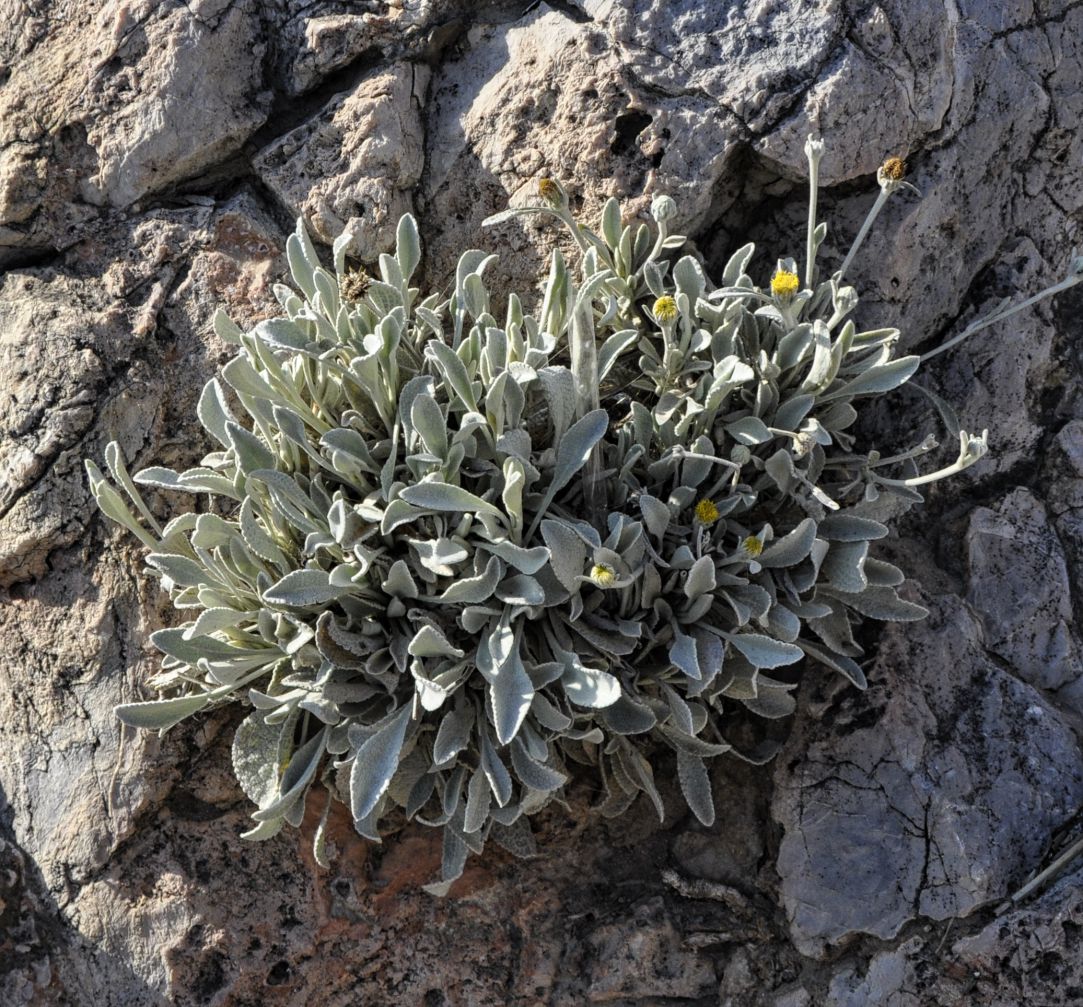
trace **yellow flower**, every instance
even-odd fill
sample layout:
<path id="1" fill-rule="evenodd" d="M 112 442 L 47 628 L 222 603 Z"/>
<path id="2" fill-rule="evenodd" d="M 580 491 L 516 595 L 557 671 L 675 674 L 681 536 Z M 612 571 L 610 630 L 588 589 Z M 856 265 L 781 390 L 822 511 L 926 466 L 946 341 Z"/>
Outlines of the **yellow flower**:
<path id="1" fill-rule="evenodd" d="M 607 588 L 613 585 L 617 579 L 616 571 L 610 565 L 598 563 L 593 566 L 590 573 L 590 578 L 598 587 Z"/>
<path id="2" fill-rule="evenodd" d="M 678 316 L 678 307 L 674 298 L 669 295 L 663 295 L 654 302 L 653 309 L 653 313 L 658 322 L 667 323 L 674 321 Z"/>
<path id="3" fill-rule="evenodd" d="M 720 513 L 714 502 L 705 498 L 699 501 L 695 508 L 695 517 L 700 524 L 707 525 L 712 524 L 719 519 Z"/>
<path id="4" fill-rule="evenodd" d="M 780 269 L 772 277 L 770 286 L 773 295 L 781 300 L 790 300 L 800 289 L 800 279 L 795 273 Z"/>
<path id="5" fill-rule="evenodd" d="M 753 557 L 759 556 L 763 550 L 763 542 L 756 536 L 749 536 L 743 540 L 741 544 L 744 551 L 749 555 Z"/>
<path id="6" fill-rule="evenodd" d="M 881 166 L 880 171 L 885 177 L 893 181 L 899 181 L 905 176 L 906 170 L 906 165 L 904 160 L 899 157 L 889 157 Z"/>
<path id="7" fill-rule="evenodd" d="M 545 177 L 540 180 L 538 184 L 538 191 L 540 196 L 548 202 L 552 204 L 557 205 L 562 202 L 562 194 L 559 185 L 551 178 Z"/>

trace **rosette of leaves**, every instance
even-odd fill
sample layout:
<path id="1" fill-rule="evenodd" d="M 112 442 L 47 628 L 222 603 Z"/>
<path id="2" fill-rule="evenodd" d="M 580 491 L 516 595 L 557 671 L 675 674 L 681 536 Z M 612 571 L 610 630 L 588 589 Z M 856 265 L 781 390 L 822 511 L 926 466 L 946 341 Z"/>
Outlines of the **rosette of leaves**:
<path id="1" fill-rule="evenodd" d="M 115 444 L 105 452 L 110 479 L 88 461 L 91 488 L 102 511 L 137 535 L 182 621 L 150 637 L 164 657 L 155 700 L 117 707 L 124 724 L 164 731 L 197 712 L 238 700 L 251 707 L 233 739 L 236 778 L 257 807 L 249 839 L 265 839 L 301 821 L 312 784 L 320 780 L 327 796 L 315 844 L 319 862 L 330 800 L 347 801 L 358 831 L 375 842 L 396 817 L 444 828 L 444 888 L 491 836 L 520 855 L 533 849 L 527 818 L 562 794 L 574 766 L 595 775 L 603 813 L 620 814 L 643 792 L 663 812 L 653 773 L 668 750 L 690 809 L 708 825 L 715 817 L 705 760 L 732 750 L 721 728 L 723 712 L 738 704 L 768 719 L 792 713 L 798 666 L 823 666 L 865 686 L 854 627 L 864 619 L 916 620 L 925 610 L 898 597 L 902 573 L 870 552 L 888 531 L 875 510 L 883 493 L 904 507 L 921 500 L 916 486 L 962 469 L 984 454 L 985 440 L 960 431 L 956 462 L 922 477 L 914 464 L 934 443 L 888 458 L 857 450 L 852 431 L 862 402 L 895 389 L 914 375 L 919 357 L 894 357 L 897 330 L 859 331 L 851 317 L 858 298 L 839 273 L 815 285 L 798 283 L 794 262 L 783 260 L 766 289 L 748 275 L 752 245 L 736 251 L 714 290 L 694 256 L 665 260 L 685 239 L 667 234 L 672 200 L 655 201 L 656 228 L 623 226 L 617 201 L 606 203 L 598 235 L 571 217 L 562 187 L 549 182 L 543 205 L 520 211 L 553 214 L 568 226 L 582 255 L 576 276 L 557 252 L 534 314 L 513 294 L 497 317 L 483 276 L 495 257 L 472 249 L 459 260 L 451 297 L 424 297 L 410 284 L 422 255 L 414 218 L 400 220 L 395 255 L 381 255 L 378 276 L 361 282 L 346 267 L 343 239 L 325 269 L 301 222 L 286 246 L 295 287 L 275 287 L 284 314 L 243 332 L 219 312 L 214 328 L 238 353 L 204 389 L 197 415 L 216 447 L 188 472 L 152 467 L 130 476 Z M 154 510 L 182 494 L 208 497 L 213 505 L 160 522 Z M 808 277 L 825 229 L 810 219 Z M 152 510 L 144 490 L 166 491 Z"/>

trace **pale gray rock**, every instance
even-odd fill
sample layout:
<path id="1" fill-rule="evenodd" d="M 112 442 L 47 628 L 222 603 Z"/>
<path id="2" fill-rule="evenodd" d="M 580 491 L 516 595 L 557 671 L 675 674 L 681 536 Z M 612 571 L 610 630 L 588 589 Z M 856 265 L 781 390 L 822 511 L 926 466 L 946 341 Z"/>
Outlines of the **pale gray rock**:
<path id="1" fill-rule="evenodd" d="M 966 540 L 969 583 L 966 598 L 981 620 L 985 645 L 1008 663 L 1023 680 L 1043 690 L 1056 690 L 1074 683 L 1083 673 L 1083 661 L 1070 627 L 1073 617 L 1068 569 L 1064 551 L 1044 507 L 1030 491 L 1020 488 L 1007 495 L 993 508 L 980 507 L 971 512 Z"/>
<path id="2" fill-rule="evenodd" d="M 956 942 L 951 950 L 962 970 L 969 974 L 975 1001 L 994 1007 L 1014 1007 L 1021 1004 L 1036 1004 L 1067 1007 L 1083 998 L 1083 961 L 1079 953 L 1079 933 L 1083 923 L 1083 872 L 1077 870 L 1061 878 L 1043 895 L 1032 904 L 1016 908 L 992 921 L 979 932 Z"/>
<path id="3" fill-rule="evenodd" d="M 351 236 L 347 254 L 371 263 L 394 246 L 395 229 L 401 215 L 413 209 L 411 191 L 420 179 L 423 167 L 420 111 L 430 74 L 425 67 L 402 63 L 366 77 L 353 92 L 334 99 L 317 119 L 285 135 L 257 156 L 255 169 L 293 215 L 303 215 L 316 236 L 327 243 L 345 231 Z"/>
<path id="4" fill-rule="evenodd" d="M 921 1007 L 920 983 L 914 971 L 912 959 L 922 947 L 921 940 L 913 939 L 892 950 L 873 955 L 863 975 L 853 970 L 845 970 L 832 978 L 823 1007 Z"/>
<path id="5" fill-rule="evenodd" d="M 549 4 L 212 0 L 15 0 L 0 16 L 0 263 L 0 621 L 7 686 L 0 699 L 0 1002 L 87 1007 L 269 1003 L 478 1005 L 618 1003 L 643 1007 L 664 997 L 749 1007 L 964 1002 L 1076 1004 L 1073 881 L 996 922 L 974 910 L 1026 881 L 1082 800 L 1079 747 L 1065 720 L 1083 725 L 1075 602 L 1083 585 L 1083 399 L 1078 347 L 1079 294 L 1022 316 L 933 361 L 922 379 L 955 404 L 967 429 L 989 428 L 995 454 L 958 481 L 932 489 L 892 549 L 934 600 L 930 624 L 884 630 L 868 693 L 809 686 L 789 743 L 773 766 L 754 771 L 735 761 L 715 773 L 716 826 L 699 828 L 666 790 L 665 825 L 644 805 L 613 824 L 591 819 L 583 793 L 539 821 L 541 858 L 524 862 L 487 852 L 441 904 L 420 892 L 439 864 L 438 842 L 418 826 L 371 848 L 336 811 L 330 873 L 308 860 L 312 823 L 257 847 L 239 842 L 247 807 L 228 771 L 229 713 L 156 737 L 120 734 L 111 707 L 140 696 L 157 659 L 146 640 L 169 616 L 128 538 L 94 515 L 80 464 L 115 437 L 134 464 L 186 465 L 206 448 L 191 415 L 201 384 L 229 355 L 209 326 L 216 305 L 247 326 L 274 312 L 283 240 L 298 212 L 324 246 L 347 226 L 354 256 L 370 259 L 390 246 L 398 213 L 416 211 L 426 247 L 426 285 L 442 287 L 467 246 L 501 251 L 498 284 L 531 292 L 561 234 L 542 220 L 481 228 L 489 213 L 534 201 L 540 177 L 560 177 L 587 218 L 615 194 L 629 219 L 646 217 L 652 195 L 670 192 L 710 272 L 748 238 L 763 246 L 752 268 L 765 277 L 778 257 L 804 252 L 805 135 L 817 128 L 828 142 L 820 205 L 831 226 L 822 267 L 837 266 L 877 192 L 873 173 L 885 154 L 905 155 L 922 197 L 893 197 L 849 276 L 865 296 L 861 322 L 898 325 L 906 348 L 927 350 L 1003 298 L 1060 278 L 1083 204 L 1083 7 L 1071 0 L 791 4 L 761 0 L 742 8 L 693 0 L 579 0 Z M 879 445 L 917 440 L 937 424 L 927 402 L 904 390 L 872 424 Z"/>
<path id="6" fill-rule="evenodd" d="M 817 957 L 861 932 L 890 940 L 912 919 L 963 916 L 991 899 L 999 898 L 1038 862 L 1053 830 L 1070 818 L 1083 796 L 1083 773 L 1074 736 L 1058 714 L 1034 689 L 1008 674 L 983 651 L 980 631 L 956 598 L 934 599 L 928 622 L 888 628 L 882 635 L 868 693 L 845 696 L 821 721 L 808 721 L 793 734 L 778 763 L 773 814 L 784 830 L 777 863 L 792 939 L 801 953 Z"/>

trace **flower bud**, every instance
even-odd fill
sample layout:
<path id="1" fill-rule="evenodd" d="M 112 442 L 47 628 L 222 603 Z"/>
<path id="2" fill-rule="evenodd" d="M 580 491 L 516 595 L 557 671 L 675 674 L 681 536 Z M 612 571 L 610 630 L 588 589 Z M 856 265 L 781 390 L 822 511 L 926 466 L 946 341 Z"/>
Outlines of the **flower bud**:
<path id="1" fill-rule="evenodd" d="M 651 206 L 651 213 L 653 218 L 656 222 L 661 223 L 669 220 L 676 216 L 677 212 L 677 206 L 674 200 L 668 195 L 659 195 L 654 197 Z"/>

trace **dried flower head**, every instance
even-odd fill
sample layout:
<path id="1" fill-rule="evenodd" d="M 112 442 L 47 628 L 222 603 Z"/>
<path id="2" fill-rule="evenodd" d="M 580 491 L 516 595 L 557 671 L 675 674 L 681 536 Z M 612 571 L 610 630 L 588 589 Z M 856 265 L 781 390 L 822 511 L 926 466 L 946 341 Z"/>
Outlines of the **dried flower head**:
<path id="1" fill-rule="evenodd" d="M 364 296 L 371 283 L 371 278 L 365 270 L 359 267 L 345 274 L 340 281 L 340 287 L 342 298 L 348 302 L 359 302 Z"/>
<path id="2" fill-rule="evenodd" d="M 679 311 L 675 298 L 669 295 L 663 295 L 655 300 L 652 311 L 655 317 L 659 322 L 666 323 L 674 321 L 678 316 Z"/>
<path id="3" fill-rule="evenodd" d="M 695 516 L 697 521 L 703 525 L 711 525 L 719 519 L 720 513 L 714 502 L 709 499 L 704 498 L 699 501 L 695 508 Z"/>
<path id="4" fill-rule="evenodd" d="M 906 163 L 901 157 L 893 156 L 884 161 L 880 168 L 880 172 L 886 178 L 893 181 L 898 181 L 904 179 L 906 172 Z"/>
<path id="5" fill-rule="evenodd" d="M 553 178 L 545 177 L 538 182 L 538 192 L 541 198 L 554 205 L 558 205 L 562 203 L 563 199 L 563 195 L 559 185 Z"/>
<path id="6" fill-rule="evenodd" d="M 796 273 L 780 269 L 774 275 L 771 280 L 771 290 L 773 295 L 781 300 L 789 300 L 800 290 L 800 280 Z"/>

